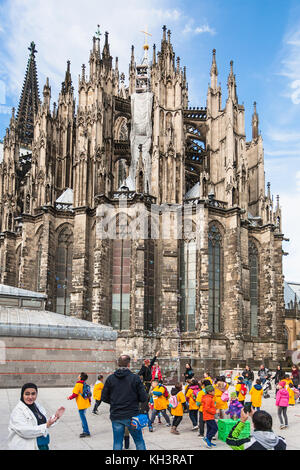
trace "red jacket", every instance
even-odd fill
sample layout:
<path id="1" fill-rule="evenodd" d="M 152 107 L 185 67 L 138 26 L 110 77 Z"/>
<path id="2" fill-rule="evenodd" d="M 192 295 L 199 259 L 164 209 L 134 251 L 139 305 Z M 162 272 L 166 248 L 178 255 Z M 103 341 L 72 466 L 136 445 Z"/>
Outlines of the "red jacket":
<path id="1" fill-rule="evenodd" d="M 158 373 L 158 374 L 157 378 L 159 382 L 160 381 L 162 380 L 162 376 L 161 371 L 159 367 L 160 366 L 153 366 L 152 369 L 152 380 L 155 380 L 156 369 Z"/>
<path id="2" fill-rule="evenodd" d="M 214 419 L 216 413 L 215 400 L 215 399 L 213 395 L 207 394 L 202 397 L 203 415 L 203 421 L 215 420 Z"/>

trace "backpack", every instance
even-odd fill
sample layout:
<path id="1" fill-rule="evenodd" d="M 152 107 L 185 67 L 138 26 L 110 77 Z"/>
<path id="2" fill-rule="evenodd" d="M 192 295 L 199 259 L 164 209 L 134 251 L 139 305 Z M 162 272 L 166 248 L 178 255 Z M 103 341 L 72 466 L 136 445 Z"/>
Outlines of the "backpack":
<path id="1" fill-rule="evenodd" d="M 247 392 L 247 388 L 246 388 L 245 384 L 241 384 L 241 389 L 240 391 L 242 395 L 246 396 Z"/>
<path id="2" fill-rule="evenodd" d="M 164 397 L 167 398 L 169 397 L 169 393 L 166 387 L 164 386 L 163 385 L 164 391 Z"/>
<path id="3" fill-rule="evenodd" d="M 177 395 L 172 395 L 169 400 L 169 406 L 172 408 L 176 408 L 178 405 Z"/>
<path id="4" fill-rule="evenodd" d="M 81 396 L 85 399 L 89 399 L 92 395 L 90 386 L 85 382 L 83 384 L 83 390 L 81 394 Z"/>
<path id="5" fill-rule="evenodd" d="M 221 397 L 221 400 L 224 401 L 228 401 L 229 399 L 229 394 L 226 390 L 225 393 L 224 391 Z"/>
<path id="6" fill-rule="evenodd" d="M 140 430 L 146 427 L 149 423 L 149 419 L 147 414 L 139 414 L 138 416 L 134 417 L 131 418 L 131 427 L 132 427 L 137 430 Z"/>

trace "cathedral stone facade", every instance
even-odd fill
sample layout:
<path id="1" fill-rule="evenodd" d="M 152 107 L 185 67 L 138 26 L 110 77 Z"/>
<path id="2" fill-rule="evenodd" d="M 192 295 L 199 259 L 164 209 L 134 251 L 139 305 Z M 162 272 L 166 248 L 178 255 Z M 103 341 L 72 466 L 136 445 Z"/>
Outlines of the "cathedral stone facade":
<path id="1" fill-rule="evenodd" d="M 137 361 L 159 350 L 167 374 L 176 369 L 180 361 L 192 360 L 194 367 L 212 367 L 218 363 L 227 368 L 240 364 L 278 361 L 284 359 L 284 298 L 283 291 L 281 214 L 278 197 L 274 204 L 269 183 L 265 185 L 263 142 L 256 107 L 254 103 L 251 140 L 247 142 L 245 132 L 245 110 L 238 100 L 236 79 L 231 61 L 229 70 L 226 102 L 222 103 L 215 49 L 213 52 L 206 106 L 195 108 L 188 107 L 187 73 L 173 49 L 170 32 L 164 26 L 160 52 L 153 45 L 153 55 L 145 41 L 143 61 L 137 64 L 133 46 L 131 52 L 128 87 L 118 69 L 118 60 L 111 57 L 107 32 L 102 46 L 99 33 L 93 39 L 88 71 L 83 64 L 78 85 L 78 100 L 76 105 L 69 61 L 57 104 L 50 105 L 51 87 L 47 79 L 40 101 L 36 68 L 36 46 L 32 43 L 18 111 L 13 113 L 3 142 L 4 154 L 0 169 L 1 283 L 47 294 L 47 310 L 114 327 L 118 331 L 117 350 L 131 354 Z"/>

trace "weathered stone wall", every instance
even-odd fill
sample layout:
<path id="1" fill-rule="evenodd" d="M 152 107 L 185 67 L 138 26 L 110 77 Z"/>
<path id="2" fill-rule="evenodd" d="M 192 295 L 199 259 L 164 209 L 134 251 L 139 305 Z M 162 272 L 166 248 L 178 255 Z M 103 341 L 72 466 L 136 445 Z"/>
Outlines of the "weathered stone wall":
<path id="1" fill-rule="evenodd" d="M 0 375 L 0 388 L 17 388 L 28 382 L 36 383 L 38 387 L 72 387 L 81 372 L 85 372 L 89 375 L 88 384 L 94 384 L 99 374 L 106 376 L 116 369 L 116 348 L 115 341 L 100 341 L 68 339 L 5 337 L 1 336 L 0 340 L 1 350 Z"/>

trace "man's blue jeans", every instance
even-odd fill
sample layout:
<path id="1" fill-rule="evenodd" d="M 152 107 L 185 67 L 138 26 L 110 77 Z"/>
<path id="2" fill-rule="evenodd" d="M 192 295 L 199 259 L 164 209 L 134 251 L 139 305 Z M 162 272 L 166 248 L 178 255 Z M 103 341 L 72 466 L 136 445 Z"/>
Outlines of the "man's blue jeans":
<path id="1" fill-rule="evenodd" d="M 88 424 L 86 418 L 86 409 L 81 409 L 80 408 L 79 413 L 81 420 L 83 431 L 83 433 L 90 434 L 89 427 L 88 429 Z"/>
<path id="2" fill-rule="evenodd" d="M 114 442 L 113 443 L 113 450 L 122 450 L 123 446 L 125 427 L 128 427 L 129 432 L 135 442 L 136 450 L 146 450 L 145 442 L 144 442 L 142 430 L 137 430 L 131 427 L 130 422 L 131 424 L 131 419 L 121 419 L 117 421 L 112 421 L 113 437 Z"/>

